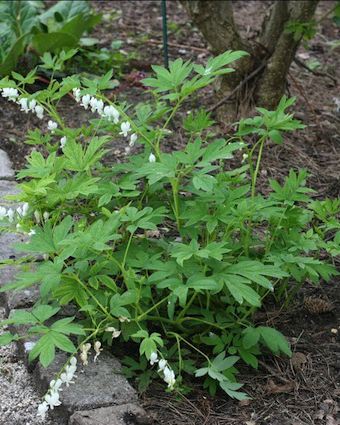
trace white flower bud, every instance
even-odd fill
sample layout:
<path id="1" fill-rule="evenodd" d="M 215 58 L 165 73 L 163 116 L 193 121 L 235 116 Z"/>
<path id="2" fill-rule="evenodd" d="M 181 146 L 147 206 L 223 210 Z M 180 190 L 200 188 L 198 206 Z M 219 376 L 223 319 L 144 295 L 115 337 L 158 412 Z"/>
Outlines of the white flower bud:
<path id="1" fill-rule="evenodd" d="M 84 109 L 88 109 L 89 103 L 90 105 L 91 97 L 88 93 L 87 95 L 82 96 L 81 101 L 82 99 L 81 106 L 85 107 L 84 108 Z"/>
<path id="2" fill-rule="evenodd" d="M 11 208 L 7 211 L 7 215 L 9 222 L 13 222 L 14 218 L 14 212 L 12 208 Z"/>
<path id="3" fill-rule="evenodd" d="M 156 352 L 152 352 L 150 356 L 150 360 L 149 360 L 151 365 L 153 365 L 158 362 L 158 356 Z"/>
<path id="4" fill-rule="evenodd" d="M 65 136 L 63 136 L 60 140 L 60 147 L 62 150 L 65 146 L 67 141 L 67 137 Z"/>
<path id="5" fill-rule="evenodd" d="M 136 133 L 133 133 L 130 137 L 129 146 L 132 147 L 133 147 L 138 137 Z"/>
<path id="6" fill-rule="evenodd" d="M 36 105 L 34 109 L 35 112 L 37 117 L 40 119 L 42 119 L 44 115 L 44 110 L 42 106 L 40 105 Z"/>
<path id="7" fill-rule="evenodd" d="M 7 215 L 7 211 L 5 207 L 1 207 L 0 205 L 0 220 L 4 219 Z"/>
<path id="8" fill-rule="evenodd" d="M 156 158 L 154 154 L 152 152 L 149 156 L 149 162 L 152 163 L 156 162 Z"/>
<path id="9" fill-rule="evenodd" d="M 34 213 L 34 216 L 37 224 L 40 224 L 41 220 L 41 215 L 39 211 L 37 209 Z"/>
<path id="10" fill-rule="evenodd" d="M 161 359 L 160 361 L 159 359 L 158 367 L 159 365 L 159 370 L 158 370 L 159 372 L 164 370 L 167 364 L 167 361 L 165 359 Z"/>

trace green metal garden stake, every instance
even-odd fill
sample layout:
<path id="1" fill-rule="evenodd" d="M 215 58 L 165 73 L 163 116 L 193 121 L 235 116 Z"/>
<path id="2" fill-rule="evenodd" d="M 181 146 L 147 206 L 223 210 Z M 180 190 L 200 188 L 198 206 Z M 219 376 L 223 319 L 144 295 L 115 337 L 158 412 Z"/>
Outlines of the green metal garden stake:
<path id="1" fill-rule="evenodd" d="M 161 0 L 162 21 L 163 42 L 163 51 L 164 65 L 167 69 L 169 64 L 168 49 L 168 40 L 167 21 L 166 0 Z"/>

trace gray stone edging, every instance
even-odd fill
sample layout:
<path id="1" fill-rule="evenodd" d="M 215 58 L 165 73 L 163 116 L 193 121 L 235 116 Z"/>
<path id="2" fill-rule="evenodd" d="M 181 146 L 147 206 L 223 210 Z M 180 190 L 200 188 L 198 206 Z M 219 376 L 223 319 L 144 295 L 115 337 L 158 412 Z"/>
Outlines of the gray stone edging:
<path id="1" fill-rule="evenodd" d="M 120 363 L 111 353 L 103 351 L 94 364 L 92 355 L 88 365 L 83 367 L 79 361 L 75 381 L 68 388 L 64 386 L 60 397 L 62 404 L 53 410 L 53 414 L 70 425 L 94 425 L 100 423 L 104 425 L 128 425 L 132 423 L 144 424 L 151 423 L 145 411 L 139 406 L 137 394 L 122 374 L 122 368 Z M 34 343 L 34 338 L 24 339 L 17 344 L 18 354 L 24 361 L 28 369 L 33 375 L 36 386 L 42 396 L 46 393 L 50 382 L 60 370 L 68 357 L 65 353 L 58 352 L 53 363 L 48 368 L 44 368 L 38 363 L 28 364 L 28 354 Z M 38 298 L 38 288 L 33 286 L 19 291 L 0 294 L 0 298 L 5 306 L 7 317 L 12 310 L 32 307 Z M 8 195 L 17 193 L 16 184 L 10 180 L 15 176 L 13 169 L 6 153 L 0 149 L 0 205 L 9 205 L 10 201 L 3 199 Z M 0 233 L 0 260 L 21 257 L 11 246 L 14 242 L 21 242 L 25 239 L 20 235 L 8 233 Z M 14 280 L 17 270 L 16 266 L 7 266 L 0 269 L 0 287 Z M 15 326 L 11 325 L 9 330 L 22 334 L 29 327 L 25 325 Z"/>

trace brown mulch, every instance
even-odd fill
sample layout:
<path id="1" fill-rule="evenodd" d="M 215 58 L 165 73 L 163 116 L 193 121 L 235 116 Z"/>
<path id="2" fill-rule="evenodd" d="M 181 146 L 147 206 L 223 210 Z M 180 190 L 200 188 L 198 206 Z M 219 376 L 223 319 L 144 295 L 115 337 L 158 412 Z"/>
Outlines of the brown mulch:
<path id="1" fill-rule="evenodd" d="M 198 388 L 186 397 L 164 393 L 164 387 L 155 384 L 141 398 L 146 409 L 158 424 L 175 425 L 218 425 L 222 424 L 269 425 L 336 425 L 337 421 L 337 402 L 340 394 L 339 383 L 340 353 L 339 334 L 339 317 L 340 307 L 338 280 L 316 287 L 308 283 L 287 310 L 281 310 L 272 306 L 261 312 L 260 322 L 275 326 L 290 338 L 294 355 L 292 359 L 264 356 L 257 371 L 241 368 L 239 378 L 252 398 L 249 402 L 236 402 L 220 394 L 213 398 Z M 287 136 L 283 145 L 271 145 L 264 153 L 260 185 L 265 192 L 268 178 L 284 179 L 290 168 L 298 169 L 305 168 L 310 172 L 309 184 L 316 190 L 316 197 L 338 197 L 340 193 L 340 115 L 334 104 L 334 97 L 339 97 L 338 89 L 330 78 L 313 74 L 294 63 L 291 68 L 288 84 L 289 95 L 298 97 L 295 109 L 297 117 L 307 126 L 304 130 Z M 162 63 L 162 43 L 160 1 L 135 1 L 91 1 L 94 7 L 106 14 L 116 10 L 112 20 L 108 17 L 96 30 L 94 35 L 100 39 L 101 46 L 109 46 L 112 40 L 119 39 L 124 41 L 123 49 L 129 52 L 137 52 L 137 57 L 127 64 L 121 85 L 113 94 L 132 103 L 145 97 L 143 88 L 139 83 L 140 74 L 148 74 L 152 63 Z M 197 30 L 190 27 L 186 13 L 178 1 L 168 1 L 169 41 L 169 59 L 180 57 L 203 62 L 209 55 L 208 47 Z M 17 106 L 0 98 L 0 147 L 8 152 L 16 169 L 20 169 L 32 147 L 22 144 L 26 130 L 42 124 L 34 116 L 19 113 Z M 338 38 L 339 30 L 328 18 L 323 21 L 320 31 L 308 46 L 299 48 L 298 57 L 302 60 L 318 60 L 322 65 L 321 70 L 340 79 L 336 72 L 340 66 L 339 49 L 331 51 L 329 42 Z M 235 18 L 243 33 L 250 38 L 256 37 L 261 25 L 259 18 L 268 9 L 269 1 L 236 1 L 235 6 Z M 72 126 L 86 122 L 88 115 L 69 99 L 63 100 L 62 109 Z M 330 312 L 316 313 L 308 310 L 304 302 L 305 297 L 331 300 L 332 308 Z M 213 90 L 208 90 L 191 105 L 213 106 L 217 100 Z M 119 140 L 114 142 L 111 160 L 124 160 L 124 144 Z M 178 149 L 186 142 L 179 136 L 176 140 L 170 139 L 166 147 Z M 334 2 L 322 1 L 319 6 L 317 17 L 322 16 Z M 216 127 L 221 133 L 225 127 L 223 123 Z M 338 334 L 332 333 L 331 329 L 338 329 Z"/>

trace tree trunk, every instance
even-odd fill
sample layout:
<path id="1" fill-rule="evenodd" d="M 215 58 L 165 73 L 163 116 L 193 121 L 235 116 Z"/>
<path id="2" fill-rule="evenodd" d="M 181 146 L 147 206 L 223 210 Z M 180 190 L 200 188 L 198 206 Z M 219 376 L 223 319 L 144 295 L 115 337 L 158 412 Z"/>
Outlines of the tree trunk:
<path id="1" fill-rule="evenodd" d="M 268 19 L 263 21 L 262 32 L 258 43 L 252 44 L 247 40 L 242 39 L 236 27 L 233 14 L 232 2 L 227 0 L 216 1 L 212 0 L 181 0 L 193 21 L 211 46 L 214 53 L 219 54 L 227 50 L 245 50 L 250 54 L 233 65 L 236 71 L 223 77 L 218 91 L 219 97 L 223 98 L 236 89 L 251 74 L 261 65 L 262 69 L 258 75 L 247 82 L 248 93 L 253 93 L 253 99 L 257 105 L 271 109 L 275 107 L 284 93 L 286 85 L 286 79 L 289 69 L 301 40 L 294 38 L 294 34 L 287 32 L 285 28 L 289 21 L 294 21 L 302 24 L 310 21 L 314 15 L 318 0 L 296 1 L 284 1 L 279 0 L 274 2 Z M 240 92 L 236 98 L 240 99 Z M 231 109 L 235 110 L 235 103 Z"/>

